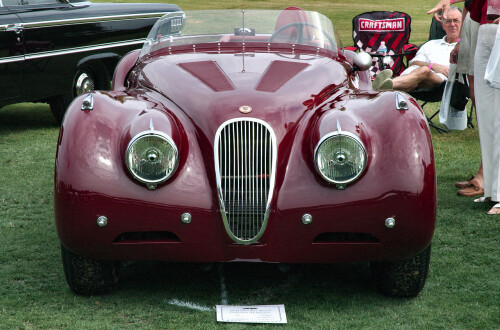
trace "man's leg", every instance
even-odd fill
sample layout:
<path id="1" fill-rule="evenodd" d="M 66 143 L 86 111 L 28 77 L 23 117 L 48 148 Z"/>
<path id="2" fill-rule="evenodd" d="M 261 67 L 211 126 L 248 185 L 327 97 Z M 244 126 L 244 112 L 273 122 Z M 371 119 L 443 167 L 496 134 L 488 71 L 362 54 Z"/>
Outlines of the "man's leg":
<path id="1" fill-rule="evenodd" d="M 405 75 L 402 75 L 393 79 L 393 89 L 397 90 L 408 91 L 412 91 L 421 88 L 431 88 L 442 83 L 442 78 L 436 74 L 427 67 L 419 67 L 410 73 Z"/>
<path id="2" fill-rule="evenodd" d="M 456 193 L 461 196 L 475 196 L 484 194 L 483 171 L 482 161 L 480 167 L 476 175 L 472 179 L 468 181 L 458 182 L 455 183 L 456 187 L 463 188 Z M 472 104 L 475 108 L 474 80 L 474 75 L 468 75 L 468 79 Z"/>

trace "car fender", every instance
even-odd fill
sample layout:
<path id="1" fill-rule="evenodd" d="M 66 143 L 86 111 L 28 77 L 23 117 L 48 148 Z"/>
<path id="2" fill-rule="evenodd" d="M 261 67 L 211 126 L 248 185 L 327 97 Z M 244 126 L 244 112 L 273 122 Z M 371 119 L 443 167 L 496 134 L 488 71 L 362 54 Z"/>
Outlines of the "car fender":
<path id="1" fill-rule="evenodd" d="M 277 202 L 280 221 L 277 227 L 290 230 L 282 236 L 290 235 L 297 229 L 312 241 L 320 235 L 335 228 L 340 232 L 359 233 L 360 228 L 369 229 L 387 249 L 387 254 L 396 259 L 416 254 L 428 246 L 433 236 L 436 213 L 436 178 L 431 136 L 424 114 L 416 102 L 408 95 L 397 92 L 371 92 L 362 94 L 339 93 L 317 107 L 305 124 L 297 131 L 287 165 L 287 171 L 277 184 L 279 191 Z M 339 125 L 341 130 L 358 136 L 363 142 L 369 155 L 364 173 L 354 182 L 341 189 L 327 182 L 317 173 L 314 162 L 314 151 L 319 141 L 324 135 L 338 130 Z M 311 226 L 303 226 L 300 219 L 295 218 L 297 214 L 311 214 L 314 219 Z M 396 110 L 396 95 L 403 95 L 408 104 L 408 110 Z M 397 226 L 391 231 L 384 225 L 387 218 L 396 218 Z"/>
<path id="2" fill-rule="evenodd" d="M 179 220 L 183 211 L 168 205 L 184 205 L 194 216 L 199 218 L 216 210 L 216 197 L 213 193 L 215 184 L 208 180 L 208 172 L 213 173 L 213 160 L 205 161 L 197 138 L 187 139 L 197 135 L 196 130 L 168 100 L 159 101 L 160 97 L 152 92 L 136 95 L 111 91 L 113 92 L 95 92 L 77 97 L 69 108 L 61 127 L 56 157 L 54 187 L 55 215 L 58 232 L 62 242 L 67 248 L 75 252 L 86 253 L 81 248 L 89 244 L 86 237 L 82 237 L 81 232 L 89 230 L 96 226 L 96 219 L 105 212 L 111 223 L 105 229 L 96 234 L 109 235 L 110 231 L 117 236 L 121 229 L 119 221 L 128 221 L 142 231 L 154 226 L 159 221 L 171 222 L 175 232 L 181 235 L 197 235 L 197 232 L 189 231 Z M 124 155 L 129 142 L 136 134 L 149 129 L 151 124 L 157 130 L 169 135 L 179 149 L 179 162 L 177 170 L 169 180 L 157 186 L 155 190 L 150 190 L 143 184 L 134 179 L 128 171 L 124 159 Z M 171 211 L 162 212 L 164 219 L 151 219 L 151 222 L 135 221 L 146 216 L 143 210 L 155 210 L 159 208 Z M 92 94 L 94 109 L 82 111 L 81 107 L 84 99 Z M 109 207 L 111 201 L 117 205 L 125 205 L 131 210 L 127 216 L 123 218 L 123 208 L 117 206 Z M 223 231 L 222 227 L 213 236 L 220 235 Z M 217 239 L 209 235 L 205 239 Z"/>
<path id="3" fill-rule="evenodd" d="M 115 69 L 113 78 L 112 83 L 112 90 L 119 92 L 122 92 L 126 90 L 126 81 L 129 73 L 136 63 L 140 53 L 139 49 L 130 52 L 124 55 L 117 65 Z"/>
<path id="4" fill-rule="evenodd" d="M 110 76 L 115 66 L 119 61 L 122 57 L 118 54 L 113 52 L 107 52 L 105 53 L 95 54 L 83 57 L 77 62 L 76 68 L 86 65 L 92 65 L 93 62 L 98 61 L 104 64 Z"/>

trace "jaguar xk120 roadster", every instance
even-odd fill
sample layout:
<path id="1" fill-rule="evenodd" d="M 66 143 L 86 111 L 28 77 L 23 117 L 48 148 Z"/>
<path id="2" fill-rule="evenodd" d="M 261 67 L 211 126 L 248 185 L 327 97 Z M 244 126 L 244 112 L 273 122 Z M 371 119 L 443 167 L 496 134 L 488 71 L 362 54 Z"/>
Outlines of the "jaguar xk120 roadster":
<path id="1" fill-rule="evenodd" d="M 290 8 L 282 11 L 250 10 L 175 12 L 162 17 L 153 27 L 142 49 L 127 54 L 116 67 L 111 91 L 94 91 L 79 96 L 67 110 L 60 132 L 55 168 L 55 216 L 66 279 L 73 292 L 87 295 L 109 291 L 117 285 L 120 260 L 153 260 L 210 263 L 230 262 L 311 263 L 370 262 L 376 285 L 385 295 L 406 297 L 418 295 L 424 285 L 428 270 L 436 210 L 436 177 L 431 137 L 425 116 L 415 100 L 400 91 L 372 91 L 368 69 L 371 63 L 370 55 L 345 51 L 330 20 L 321 14 Z"/>

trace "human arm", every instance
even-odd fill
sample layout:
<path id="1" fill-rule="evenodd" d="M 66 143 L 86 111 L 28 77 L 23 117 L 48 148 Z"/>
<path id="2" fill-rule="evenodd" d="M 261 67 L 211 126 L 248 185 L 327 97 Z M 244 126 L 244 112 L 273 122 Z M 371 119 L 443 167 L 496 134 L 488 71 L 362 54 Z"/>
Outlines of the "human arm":
<path id="1" fill-rule="evenodd" d="M 460 43 L 458 41 L 457 43 L 453 49 L 450 53 L 450 63 L 455 64 L 457 64 L 458 57 L 459 51 L 459 47 Z"/>
<path id="2" fill-rule="evenodd" d="M 436 63 L 430 63 L 422 61 L 415 61 L 415 60 L 411 62 L 411 65 L 414 65 L 424 67 L 428 67 L 433 71 L 437 73 L 440 73 L 448 77 L 449 69 L 447 66 Z"/>
<path id="3" fill-rule="evenodd" d="M 447 47 L 443 48 L 442 40 L 432 40 L 427 42 L 422 45 L 413 59 L 408 63 L 412 66 L 426 67 L 435 72 L 448 76 L 448 60 L 447 51 L 449 51 Z"/>
<path id="4" fill-rule="evenodd" d="M 440 22 L 441 20 L 439 16 L 441 12 L 443 14 L 443 18 L 447 19 L 446 13 L 452 3 L 457 3 L 466 1 L 464 0 L 453 0 L 452 2 L 449 0 L 440 0 L 434 8 L 427 12 L 427 14 L 433 14 L 434 18 L 438 21 Z"/>

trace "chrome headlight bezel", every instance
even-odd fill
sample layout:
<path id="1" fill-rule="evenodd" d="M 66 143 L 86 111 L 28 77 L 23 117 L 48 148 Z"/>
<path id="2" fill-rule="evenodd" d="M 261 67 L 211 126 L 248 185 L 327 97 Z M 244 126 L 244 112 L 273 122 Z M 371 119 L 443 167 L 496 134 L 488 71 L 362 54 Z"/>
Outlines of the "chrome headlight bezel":
<path id="1" fill-rule="evenodd" d="M 134 178 L 140 182 L 145 184 L 150 189 L 155 189 L 157 185 L 162 183 L 168 180 L 175 173 L 178 166 L 179 159 L 177 147 L 172 138 L 166 134 L 162 132 L 153 129 L 141 132 L 133 137 L 129 143 L 126 150 L 125 156 L 125 160 L 126 166 L 129 172 Z M 142 139 L 151 137 L 159 139 L 163 142 L 168 143 L 171 148 L 173 152 L 174 164 L 169 172 L 167 172 L 162 176 L 157 179 L 149 179 L 142 176 L 138 173 L 134 169 L 131 163 L 132 149 L 134 145 Z"/>
<path id="2" fill-rule="evenodd" d="M 337 188 L 344 189 L 346 185 L 355 181 L 363 174 L 367 166 L 368 161 L 366 148 L 364 144 L 358 136 L 349 132 L 342 131 L 338 131 L 332 132 L 322 137 L 316 146 L 314 153 L 314 162 L 315 168 L 319 175 L 326 181 L 333 184 L 337 185 Z M 319 161 L 318 158 L 320 155 L 320 149 L 326 141 L 340 137 L 347 138 L 354 142 L 361 148 L 362 152 L 363 161 L 361 169 L 352 177 L 346 180 L 342 180 L 328 177 L 320 168 L 318 164 Z"/>

